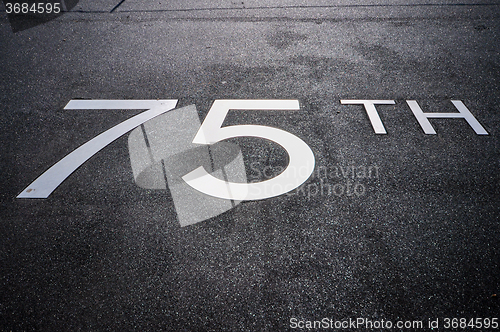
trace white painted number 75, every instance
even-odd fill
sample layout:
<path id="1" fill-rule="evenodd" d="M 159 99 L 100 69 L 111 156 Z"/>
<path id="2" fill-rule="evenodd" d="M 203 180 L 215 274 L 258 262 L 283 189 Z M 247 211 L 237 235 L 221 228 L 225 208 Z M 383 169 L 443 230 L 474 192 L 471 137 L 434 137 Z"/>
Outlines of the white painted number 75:
<path id="1" fill-rule="evenodd" d="M 232 183 L 218 179 L 207 173 L 202 166 L 182 177 L 187 184 L 199 191 L 208 195 L 226 199 L 241 200 L 258 200 L 278 196 L 296 188 L 306 181 L 314 170 L 315 160 L 313 153 L 307 144 L 296 136 L 288 132 L 273 127 L 254 125 L 239 125 L 222 127 L 223 122 L 229 110 L 299 110 L 299 104 L 298 100 L 216 100 L 206 117 L 192 143 L 203 144 L 212 144 L 225 139 L 245 136 L 268 139 L 282 146 L 287 152 L 289 156 L 289 164 L 283 172 L 274 178 L 256 183 Z M 16 198 L 47 198 L 66 178 L 91 157 L 106 146 L 132 129 L 157 116 L 175 108 L 178 100 L 71 100 L 64 109 L 149 109 L 104 132 L 81 146 L 66 156 L 46 171 L 19 194 Z"/>

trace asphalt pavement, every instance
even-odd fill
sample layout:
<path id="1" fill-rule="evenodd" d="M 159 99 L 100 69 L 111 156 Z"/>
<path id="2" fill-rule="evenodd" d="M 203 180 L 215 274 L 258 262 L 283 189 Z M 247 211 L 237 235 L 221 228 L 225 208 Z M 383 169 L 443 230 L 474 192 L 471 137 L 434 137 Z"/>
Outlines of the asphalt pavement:
<path id="1" fill-rule="evenodd" d="M 65 0 L 59 13 L 8 13 L 13 2 L 3 1 L 0 14 L 0 331 L 383 331 L 500 330 L 500 2 L 435 0 L 359 1 L 221 1 Z M 202 165 L 206 175 L 194 172 Z"/>

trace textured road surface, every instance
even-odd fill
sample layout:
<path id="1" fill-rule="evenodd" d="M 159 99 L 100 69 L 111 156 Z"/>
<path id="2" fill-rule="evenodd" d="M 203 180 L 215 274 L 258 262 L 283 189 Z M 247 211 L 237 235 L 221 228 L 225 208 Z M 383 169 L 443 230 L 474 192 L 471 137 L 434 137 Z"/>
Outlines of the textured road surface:
<path id="1" fill-rule="evenodd" d="M 99 1 L 81 0 L 67 5 L 69 12 L 50 19 L 17 19 L 0 12 L 0 202 L 0 331 L 294 331 L 289 320 L 352 319 L 424 321 L 439 319 L 439 331 L 447 318 L 491 318 L 500 316 L 500 171 L 500 3 L 496 1 L 350 1 Z M 181 229 L 169 190 L 143 190 L 134 183 L 125 134 L 76 170 L 48 199 L 16 199 L 17 195 L 50 166 L 96 135 L 140 112 L 135 110 L 63 110 L 69 100 L 76 99 L 179 99 L 179 107 L 195 104 L 203 120 L 215 99 L 299 99 L 302 110 L 294 112 L 231 112 L 225 124 L 258 124 L 281 128 L 303 139 L 314 151 L 317 172 L 300 189 L 276 198 L 243 202 L 219 216 Z M 276 144 L 256 138 L 231 139 L 242 149 L 248 179 L 256 181 L 271 177 L 288 163 L 287 154 Z M 424 112 L 457 112 L 450 100 L 461 100 L 490 135 L 477 135 L 464 119 L 430 119 L 437 135 L 425 135 L 405 100 L 416 100 Z M 340 99 L 368 99 L 395 100 L 395 104 L 376 106 L 388 134 L 376 135 L 362 105 L 341 105 Z"/>

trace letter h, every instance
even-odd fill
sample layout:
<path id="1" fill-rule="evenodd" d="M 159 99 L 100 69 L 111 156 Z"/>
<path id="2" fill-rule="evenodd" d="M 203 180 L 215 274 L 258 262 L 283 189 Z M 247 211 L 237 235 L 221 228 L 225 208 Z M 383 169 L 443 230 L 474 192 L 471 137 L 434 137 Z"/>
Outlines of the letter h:
<path id="1" fill-rule="evenodd" d="M 406 101 L 422 128 L 425 134 L 437 134 L 428 119 L 429 118 L 464 118 L 469 124 L 473 128 L 477 135 L 488 135 L 487 132 L 472 114 L 460 100 L 453 100 L 451 101 L 459 112 L 460 113 L 424 113 L 419 106 L 415 100 L 408 100 Z"/>

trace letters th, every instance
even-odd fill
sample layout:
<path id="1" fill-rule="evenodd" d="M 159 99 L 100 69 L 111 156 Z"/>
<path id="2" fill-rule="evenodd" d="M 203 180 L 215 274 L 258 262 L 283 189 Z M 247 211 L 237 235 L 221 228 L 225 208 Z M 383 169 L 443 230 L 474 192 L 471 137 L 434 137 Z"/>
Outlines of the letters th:
<path id="1" fill-rule="evenodd" d="M 488 135 L 488 133 L 467 108 L 460 100 L 451 100 L 458 112 L 438 113 L 424 113 L 418 104 L 415 100 L 406 100 L 407 103 L 423 130 L 425 134 L 437 134 L 428 119 L 431 118 L 460 118 L 465 119 L 475 132 L 478 135 Z M 395 104 L 395 100 L 340 100 L 341 104 L 359 104 L 364 106 L 375 133 L 378 134 L 385 134 L 387 133 L 378 113 L 376 109 L 375 105 L 391 105 Z"/>

